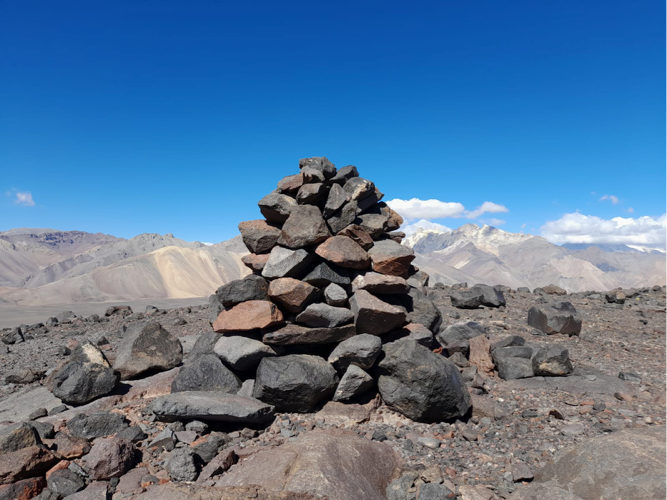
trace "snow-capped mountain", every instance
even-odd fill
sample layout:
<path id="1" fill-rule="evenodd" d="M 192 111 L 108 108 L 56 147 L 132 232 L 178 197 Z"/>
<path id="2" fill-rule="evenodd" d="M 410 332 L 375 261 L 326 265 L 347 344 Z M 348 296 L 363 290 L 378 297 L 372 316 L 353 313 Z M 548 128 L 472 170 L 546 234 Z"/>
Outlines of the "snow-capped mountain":
<path id="1" fill-rule="evenodd" d="M 639 287 L 665 283 L 665 254 L 636 248 L 615 249 L 591 247 L 571 248 L 552 244 L 540 236 L 508 232 L 486 225 L 467 224 L 455 230 L 440 230 L 435 227 L 415 227 L 417 224 L 409 226 L 410 232 L 403 243 L 413 249 L 417 256 L 415 264 L 431 275 L 432 282 L 439 281 L 448 284 L 464 281 L 471 283 L 502 284 L 513 287 L 525 286 L 533 288 L 553 283 L 571 291 L 598 290 L 607 290 L 619 287 Z"/>

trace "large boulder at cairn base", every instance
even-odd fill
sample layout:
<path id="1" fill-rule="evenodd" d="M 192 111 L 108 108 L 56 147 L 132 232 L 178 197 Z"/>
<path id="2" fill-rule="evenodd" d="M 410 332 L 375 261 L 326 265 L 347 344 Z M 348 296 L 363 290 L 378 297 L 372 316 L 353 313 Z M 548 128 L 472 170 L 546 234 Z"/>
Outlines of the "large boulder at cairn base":
<path id="1" fill-rule="evenodd" d="M 461 380 L 458 368 L 440 354 L 434 353 L 414 340 L 407 338 L 387 344 L 383 347 L 384 357 L 378 364 L 376 369 L 378 389 L 385 403 L 391 408 L 414 420 L 424 422 L 438 422 L 463 417 L 471 407 L 471 400 L 467 389 Z"/>
<path id="2" fill-rule="evenodd" d="M 583 500 L 618 499 L 647 500 L 666 498 L 665 426 L 654 426 L 623 430 L 588 440 L 559 452 L 547 465 L 536 472 L 534 481 L 539 485 L 550 486 L 560 488 Z M 538 498 L 533 496 L 528 496 L 521 488 L 509 498 L 523 499 Z M 529 490 L 540 491 L 539 487 L 531 485 L 524 489 Z"/>
<path id="3" fill-rule="evenodd" d="M 398 328 L 404 324 L 407 318 L 406 309 L 395 306 L 383 301 L 364 290 L 358 290 L 350 299 L 350 303 L 358 333 L 367 333 L 377 335 L 383 334 Z"/>
<path id="4" fill-rule="evenodd" d="M 148 372 L 168 370 L 180 364 L 183 357 L 183 352 L 181 342 L 156 322 L 145 323 L 141 322 L 129 327 L 125 334 L 119 347 L 114 365 L 114 370 L 120 373 L 121 380 L 131 379 Z"/>
<path id="5" fill-rule="evenodd" d="M 222 311 L 212 326 L 215 332 L 221 333 L 239 331 L 250 331 L 256 329 L 261 329 L 279 325 L 283 323 L 283 315 L 275 304 L 267 300 L 253 300 L 241 303 L 228 310 Z"/>
<path id="6" fill-rule="evenodd" d="M 549 335 L 558 333 L 570 335 L 577 335 L 581 332 L 582 324 L 581 318 L 572 304 L 566 301 L 558 301 L 550 304 L 540 304 L 532 307 L 528 313 L 528 325 L 529 325 Z"/>
<path id="7" fill-rule="evenodd" d="M 338 379 L 335 369 L 322 358 L 310 355 L 289 355 L 280 357 L 262 359 L 257 370 L 253 392 L 254 397 L 268 404 L 275 406 L 277 411 L 292 412 L 308 412 L 313 410 L 318 403 L 331 397 L 335 391 Z"/>
<path id="8" fill-rule="evenodd" d="M 181 392 L 160 397 L 156 399 L 148 406 L 148 410 L 153 412 L 159 419 L 168 421 L 179 420 L 200 420 L 222 422 L 255 423 L 262 423 L 272 420 L 275 408 L 256 399 L 214 391 L 191 391 L 189 392 Z"/>
<path id="9" fill-rule="evenodd" d="M 53 394 L 66 404 L 77 405 L 85 404 L 99 397 L 109 394 L 115 388 L 118 378 L 114 370 L 107 366 L 95 363 L 84 363 L 77 361 L 70 361 L 59 370 L 54 376 L 52 390 Z"/>
<path id="10" fill-rule="evenodd" d="M 387 485 L 400 474 L 402 463 L 398 455 L 386 444 L 364 439 L 350 431 L 339 429 L 314 430 L 278 447 L 257 453 L 251 459 L 239 463 L 226 472 L 216 486 L 236 486 L 261 485 L 272 491 L 289 491 L 297 493 L 310 493 L 331 500 L 384 500 Z"/>

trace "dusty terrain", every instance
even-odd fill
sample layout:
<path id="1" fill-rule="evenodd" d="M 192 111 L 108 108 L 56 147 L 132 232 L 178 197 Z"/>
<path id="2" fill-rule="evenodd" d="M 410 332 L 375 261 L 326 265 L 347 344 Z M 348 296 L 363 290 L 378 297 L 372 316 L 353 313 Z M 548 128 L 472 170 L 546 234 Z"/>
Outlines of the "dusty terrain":
<path id="1" fill-rule="evenodd" d="M 572 302 L 584 321 L 580 336 L 544 336 L 526 324 L 527 310 L 541 299 L 537 294 L 506 291 L 507 307 L 470 310 L 453 308 L 447 290 L 429 289 L 429 294 L 444 315 L 443 327 L 466 318 L 487 325 L 491 343 L 509 334 L 522 335 L 528 344 L 557 343 L 567 348 L 576 371 L 571 376 L 503 381 L 493 374 L 469 389 L 473 397 L 473 415 L 469 420 L 435 424 L 416 423 L 379 404 L 371 395 L 365 405 L 330 404 L 315 414 L 277 414 L 270 426 L 250 429 L 224 428 L 229 444 L 238 451 L 277 446 L 320 428 L 348 428 L 368 440 L 385 442 L 404 459 L 404 470 L 415 470 L 424 482 L 441 483 L 462 495 L 464 485 L 483 485 L 500 498 L 508 497 L 517 486 L 546 464 L 559 451 L 586 440 L 628 428 L 646 428 L 665 424 L 665 288 L 644 289 L 622 304 L 607 303 L 604 293 L 578 293 L 562 297 Z M 112 315 L 99 321 L 76 320 L 71 324 L 48 328 L 35 326 L 26 342 L 3 347 L 0 356 L 3 377 L 21 367 L 47 371 L 66 361 L 64 348 L 88 339 L 99 345 L 112 361 L 120 339 L 120 329 L 144 317 L 137 309 L 131 316 Z M 166 424 L 156 422 L 141 412 L 151 397 L 168 391 L 169 371 L 138 398 L 132 390 L 125 396 L 107 397 L 80 408 L 47 418 L 51 423 L 71 418 L 78 412 L 113 408 L 144 428 L 149 437 L 138 444 L 144 452 L 140 468 L 166 481 L 165 454 L 144 448 Z M 3 384 L 0 390 L 0 420 L 20 421 L 39 406 L 50 410 L 61 403 L 42 387 L 44 379 L 27 385 Z M 152 317 L 180 339 L 187 353 L 201 333 L 210 331 L 207 306 L 178 307 Z M 619 379 L 619 372 L 630 372 L 640 377 L 630 382 Z M 96 313 L 103 317 L 102 307 Z"/>

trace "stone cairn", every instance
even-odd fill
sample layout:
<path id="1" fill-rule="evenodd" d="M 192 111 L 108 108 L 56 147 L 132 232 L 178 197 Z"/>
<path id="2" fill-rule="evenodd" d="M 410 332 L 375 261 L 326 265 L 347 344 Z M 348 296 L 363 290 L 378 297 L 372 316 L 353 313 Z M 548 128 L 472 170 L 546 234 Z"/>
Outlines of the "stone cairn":
<path id="1" fill-rule="evenodd" d="M 172 387 L 172 391 L 202 390 L 201 373 L 219 373 L 220 367 L 206 367 L 219 357 L 232 372 L 216 378 L 214 388 L 251 397 L 284 412 L 310 412 L 327 400 L 354 402 L 375 388 L 388 406 L 418 421 L 439 421 L 463 416 L 470 410 L 470 397 L 455 365 L 430 349 L 442 322 L 441 314 L 426 294 L 428 276 L 413 266 L 414 252 L 400 243 L 405 235 L 397 231 L 404 219 L 382 201 L 383 195 L 371 181 L 360 177 L 354 165 L 338 169 L 325 157 L 300 159 L 300 172 L 279 180 L 277 189 L 258 201 L 264 219 L 242 222 L 238 227 L 250 254 L 242 258 L 253 274 L 220 287 L 210 301 L 211 320 L 214 331 L 202 337 Z"/>

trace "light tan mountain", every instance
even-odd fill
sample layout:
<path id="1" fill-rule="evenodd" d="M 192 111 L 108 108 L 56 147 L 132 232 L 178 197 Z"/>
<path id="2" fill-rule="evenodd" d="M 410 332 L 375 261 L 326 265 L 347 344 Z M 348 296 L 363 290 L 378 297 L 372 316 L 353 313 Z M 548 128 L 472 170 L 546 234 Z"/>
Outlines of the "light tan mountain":
<path id="1" fill-rule="evenodd" d="M 553 244 L 538 236 L 510 233 L 486 225 L 479 227 L 473 224 L 468 224 L 452 231 L 427 230 L 414 232 L 406 240 L 406 244 L 412 247 L 417 255 L 415 264 L 431 275 L 432 282 L 438 281 L 448 284 L 463 282 L 473 283 L 500 284 L 516 288 L 523 286 L 534 288 L 554 283 L 572 292 L 590 290 L 609 290 L 617 287 L 630 288 L 665 284 L 665 256 L 660 253 L 654 253 L 606 251 L 593 247 L 582 250 L 573 250 Z"/>
<path id="2" fill-rule="evenodd" d="M 208 246 L 198 242 L 186 242 L 169 235 L 144 234 L 128 240 L 108 236 L 76 232 L 35 233 L 17 234 L 14 229 L 9 243 L 7 233 L 0 233 L 0 259 L 4 287 L 0 288 L 0 302 L 24 306 L 67 304 L 79 302 L 98 302 L 140 299 L 178 299 L 208 296 L 222 284 L 245 275 L 248 271 L 241 261 L 243 253 L 228 251 L 224 245 Z"/>

